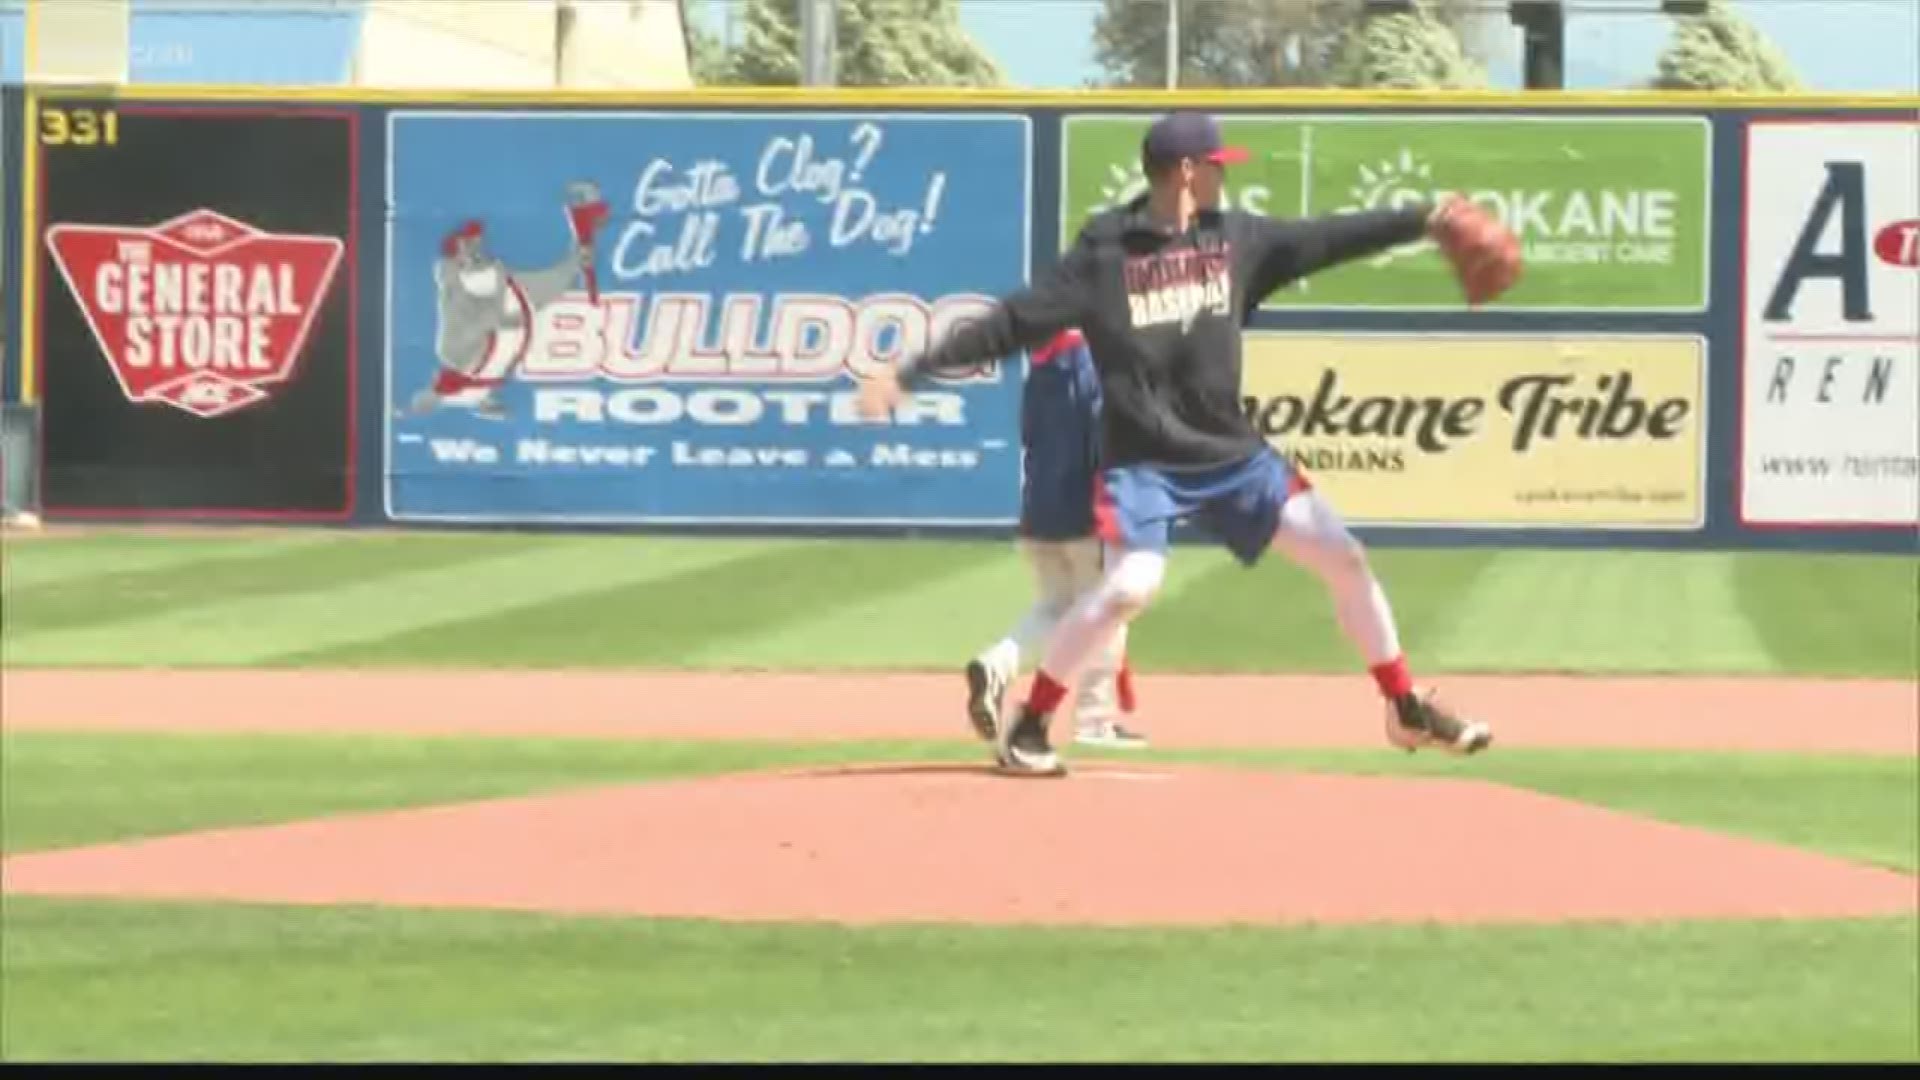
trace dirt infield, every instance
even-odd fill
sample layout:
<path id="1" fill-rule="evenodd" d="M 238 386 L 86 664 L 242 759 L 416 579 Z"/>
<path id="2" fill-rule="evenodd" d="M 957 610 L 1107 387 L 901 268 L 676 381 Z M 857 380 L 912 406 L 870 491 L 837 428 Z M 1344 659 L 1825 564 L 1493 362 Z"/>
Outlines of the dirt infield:
<path id="1" fill-rule="evenodd" d="M 13 670 L 5 672 L 4 725 L 9 728 L 236 732 L 373 732 L 509 736 L 840 741 L 867 739 L 950 739 L 964 735 L 959 675 L 887 674 L 117 670 L 113 671 Z M 1438 683 L 1447 699 L 1495 724 L 1500 746 L 1918 753 L 1920 734 L 1913 683 L 1887 680 L 1691 679 L 1449 676 Z M 1379 747 L 1382 707 L 1368 679 L 1349 676 L 1188 676 L 1157 674 L 1146 685 L 1141 718 L 1160 747 Z"/>
<path id="2" fill-rule="evenodd" d="M 1103 766 L 1064 781 L 1000 779 L 975 766 L 735 775 L 223 831 L 19 857 L 5 866 L 9 891 L 327 904 L 364 903 L 730 919 L 1075 924 L 1502 922 L 1890 914 L 1914 909 L 1913 879 L 1785 848 L 1639 819 L 1569 801 L 1478 781 L 1281 775 L 1247 770 Z M 1444 820 L 1444 834 L 1417 824 Z"/>
<path id="3" fill-rule="evenodd" d="M 1114 924 L 1501 922 L 1867 915 L 1916 911 L 1916 878 L 1788 848 L 1681 827 L 1471 778 L 1392 779 L 1279 774 L 1256 770 L 1084 763 L 1066 780 L 1012 780 L 969 766 L 905 766 L 741 774 L 234 829 L 15 856 L 0 868 L 7 892 L 307 903 L 364 903 L 737 919 Z M 964 737 L 956 677 L 882 675 L 7 671 L 3 722 L 8 729 L 307 732 L 363 731 L 624 738 L 831 740 Z M 1588 746 L 1917 753 L 1920 736 L 1910 683 L 1449 678 L 1448 696 L 1496 723 L 1499 746 Z M 1380 705 L 1361 678 L 1160 678 L 1147 705 L 1157 746 L 1380 746 Z"/>

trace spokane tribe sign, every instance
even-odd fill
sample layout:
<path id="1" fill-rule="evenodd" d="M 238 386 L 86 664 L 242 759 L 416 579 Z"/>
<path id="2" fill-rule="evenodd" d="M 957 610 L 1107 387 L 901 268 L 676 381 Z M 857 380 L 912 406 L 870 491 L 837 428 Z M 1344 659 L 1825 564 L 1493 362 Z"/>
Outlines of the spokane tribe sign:
<path id="1" fill-rule="evenodd" d="M 205 208 L 145 230 L 107 225 L 58 225 L 48 232 L 48 245 L 120 387 L 130 402 L 164 404 L 208 420 L 257 403 L 292 376 L 313 324 L 318 302 L 327 292 L 341 260 L 344 244 L 334 237 L 269 234 Z"/>
<path id="2" fill-rule="evenodd" d="M 1749 124 L 1744 314 L 1741 517 L 1755 525 L 1912 528 L 1920 519 L 1920 141 L 1920 122 L 1904 119 L 1822 123 L 1756 120 Z"/>
<path id="3" fill-rule="evenodd" d="M 37 319 L 44 442 L 44 500 L 50 513 L 134 516 L 155 513 L 274 519 L 345 517 L 353 506 L 352 408 L 354 383 L 355 115 L 327 109 L 161 106 L 59 100 L 40 104 L 41 217 L 30 226 L 42 242 L 31 312 Z M 90 142 L 48 135 L 95 131 Z"/>

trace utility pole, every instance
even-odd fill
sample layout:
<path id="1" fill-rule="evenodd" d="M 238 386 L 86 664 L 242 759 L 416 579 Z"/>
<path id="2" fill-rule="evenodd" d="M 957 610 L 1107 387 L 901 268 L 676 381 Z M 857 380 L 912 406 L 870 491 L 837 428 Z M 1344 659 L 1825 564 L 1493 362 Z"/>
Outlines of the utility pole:
<path id="1" fill-rule="evenodd" d="M 1565 12 L 1562 0 L 1510 0 L 1510 20 L 1522 29 L 1524 44 L 1524 84 L 1527 89 L 1564 89 L 1565 57 Z"/>
<path id="2" fill-rule="evenodd" d="M 1178 89 L 1180 68 L 1179 0 L 1167 0 L 1166 33 L 1166 89 Z"/>
<path id="3" fill-rule="evenodd" d="M 800 0 L 800 52 L 801 84 L 808 86 L 832 86 L 838 81 L 835 55 L 837 0 Z"/>
<path id="4" fill-rule="evenodd" d="M 555 14 L 554 70 L 553 86 L 562 87 L 570 84 L 574 39 L 578 16 L 572 0 L 557 0 Z"/>

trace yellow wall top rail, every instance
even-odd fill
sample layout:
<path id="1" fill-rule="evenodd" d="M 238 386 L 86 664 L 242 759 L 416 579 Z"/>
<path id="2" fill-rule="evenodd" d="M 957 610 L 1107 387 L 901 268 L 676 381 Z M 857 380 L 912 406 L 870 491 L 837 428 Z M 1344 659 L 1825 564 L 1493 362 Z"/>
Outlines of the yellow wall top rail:
<path id="1" fill-rule="evenodd" d="M 206 101 L 210 102 L 291 101 L 379 105 L 457 105 L 461 104 L 683 106 L 740 105 L 756 106 L 905 108 L 934 107 L 1213 109 L 1314 106 L 1319 107 L 1391 106 L 1403 108 L 1518 107 L 1547 110 L 1559 108 L 1688 109 L 1905 109 L 1920 113 L 1920 94 L 1763 94 L 1634 90 L 1606 91 L 1366 91 L 1302 88 L 1229 90 L 1043 90 L 932 88 L 707 87 L 682 90 L 457 90 L 385 89 L 355 86 L 97 85 L 27 85 L 27 89 L 44 98 L 108 96 L 123 100 Z"/>

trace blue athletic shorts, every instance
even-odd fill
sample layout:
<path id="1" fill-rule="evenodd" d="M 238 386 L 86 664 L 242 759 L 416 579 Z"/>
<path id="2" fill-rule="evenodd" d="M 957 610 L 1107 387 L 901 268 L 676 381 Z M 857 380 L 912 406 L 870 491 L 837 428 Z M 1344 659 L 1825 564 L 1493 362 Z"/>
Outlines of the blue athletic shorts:
<path id="1" fill-rule="evenodd" d="M 1242 461 L 1222 466 L 1191 468 L 1134 465 L 1106 468 L 1096 478 L 1095 525 L 1102 540 L 1127 550 L 1166 551 L 1174 523 L 1188 517 L 1222 542 L 1244 565 L 1253 566 L 1266 551 L 1278 527 L 1285 500 L 1310 486 L 1303 475 L 1270 446 Z"/>

